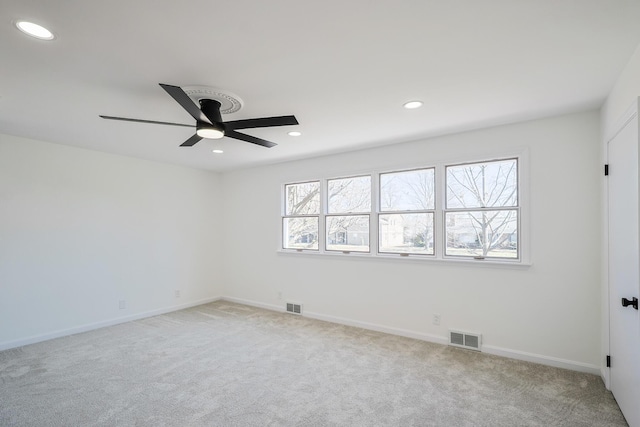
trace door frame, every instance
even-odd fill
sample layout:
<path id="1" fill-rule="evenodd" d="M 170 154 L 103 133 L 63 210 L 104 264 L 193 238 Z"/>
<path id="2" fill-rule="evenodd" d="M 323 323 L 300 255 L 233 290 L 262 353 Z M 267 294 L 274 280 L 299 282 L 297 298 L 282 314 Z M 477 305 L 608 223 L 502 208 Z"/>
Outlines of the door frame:
<path id="1" fill-rule="evenodd" d="M 611 315 L 610 306 L 609 259 L 610 248 L 609 247 L 609 194 L 607 177 L 602 173 L 602 192 L 603 196 L 602 203 L 603 220 L 602 245 L 603 251 L 601 280 L 603 284 L 601 288 L 601 322 L 602 326 L 601 339 L 601 376 L 607 390 L 611 390 L 610 370 L 606 365 L 606 358 L 610 353 L 610 317 Z M 608 152 L 609 143 L 623 130 L 630 121 L 635 120 L 640 112 L 639 106 L 640 102 L 640 97 L 634 99 L 634 101 L 620 117 L 613 128 L 609 132 L 603 140 L 603 152 L 604 164 L 608 165 L 609 161 Z"/>

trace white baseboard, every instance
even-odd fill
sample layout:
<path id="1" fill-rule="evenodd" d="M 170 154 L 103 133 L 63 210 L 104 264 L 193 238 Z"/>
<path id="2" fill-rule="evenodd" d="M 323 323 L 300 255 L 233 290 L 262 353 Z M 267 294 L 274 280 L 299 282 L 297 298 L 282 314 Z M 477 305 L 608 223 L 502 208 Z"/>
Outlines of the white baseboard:
<path id="1" fill-rule="evenodd" d="M 575 361 L 548 356 L 525 352 L 488 345 L 482 345 L 482 352 L 489 354 L 545 365 L 560 368 L 576 371 L 588 373 L 600 376 L 600 367 L 598 366 Z"/>
<path id="2" fill-rule="evenodd" d="M 275 311 L 285 312 L 285 304 L 283 300 L 282 306 L 271 304 L 264 303 L 256 301 L 242 299 L 233 297 L 224 296 L 219 299 L 227 301 L 245 305 L 256 307 L 265 309 Z"/>
<path id="3" fill-rule="evenodd" d="M 359 321 L 351 319 L 310 312 L 303 312 L 304 316 L 311 318 L 360 328 L 410 338 L 446 345 L 449 342 L 447 338 L 399 328 L 389 327 L 382 325 Z"/>
<path id="4" fill-rule="evenodd" d="M 554 357 L 535 354 L 488 345 L 482 345 L 482 352 L 508 358 L 536 363 L 543 365 L 566 369 L 598 375 L 602 375 L 601 371 L 599 366 Z M 444 345 L 448 344 L 448 337 L 434 335 L 376 324 L 313 312 L 304 311 L 302 316 L 320 320 L 396 335 Z M 232 302 L 281 312 L 285 312 L 284 305 L 284 301 L 282 307 L 276 305 L 232 297 L 223 297 L 220 299 Z"/>
<path id="5" fill-rule="evenodd" d="M 44 334 L 29 337 L 22 339 L 0 343 L 0 351 L 11 349 L 52 339 L 89 331 L 101 328 L 150 317 L 180 310 L 216 301 L 221 299 L 221 297 L 212 297 L 183 304 L 125 316 L 120 317 L 83 325 L 75 327 L 51 332 Z"/>
<path id="6" fill-rule="evenodd" d="M 448 340 L 446 338 L 403 329 L 387 327 L 382 325 L 359 321 L 352 319 L 345 318 L 306 311 L 304 311 L 303 316 L 319 320 L 376 331 L 415 339 L 443 344 L 447 344 Z M 223 297 L 222 300 L 224 300 L 237 303 L 275 311 L 285 312 L 284 301 L 282 307 L 276 305 L 263 303 L 255 301 L 242 299 L 233 297 Z"/>
<path id="7" fill-rule="evenodd" d="M 611 390 L 610 381 L 610 373 L 608 368 L 604 366 L 603 366 L 601 367 L 600 368 L 600 375 L 604 383 L 605 387 L 607 390 Z"/>

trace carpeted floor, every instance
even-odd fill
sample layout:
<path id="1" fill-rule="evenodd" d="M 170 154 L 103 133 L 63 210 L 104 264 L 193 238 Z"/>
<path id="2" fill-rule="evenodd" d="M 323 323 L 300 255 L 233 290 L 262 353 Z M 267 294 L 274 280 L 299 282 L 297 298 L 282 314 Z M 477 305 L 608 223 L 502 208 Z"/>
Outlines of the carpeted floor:
<path id="1" fill-rule="evenodd" d="M 220 301 L 186 310 L 0 352 L 0 426 L 416 426 L 627 426 L 613 398 L 597 376 L 528 363 L 231 303 Z"/>

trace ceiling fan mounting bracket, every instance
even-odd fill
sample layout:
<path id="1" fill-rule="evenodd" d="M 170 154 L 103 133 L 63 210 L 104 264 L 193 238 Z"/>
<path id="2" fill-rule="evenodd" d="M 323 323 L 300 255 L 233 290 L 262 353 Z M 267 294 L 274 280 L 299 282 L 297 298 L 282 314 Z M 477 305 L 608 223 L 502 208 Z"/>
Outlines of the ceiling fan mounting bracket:
<path id="1" fill-rule="evenodd" d="M 218 101 L 220 104 L 220 114 L 230 114 L 239 111 L 243 105 L 243 101 L 235 94 L 212 87 L 200 86 L 188 86 L 182 88 L 187 95 L 198 105 L 200 105 L 200 101 L 206 99 Z"/>

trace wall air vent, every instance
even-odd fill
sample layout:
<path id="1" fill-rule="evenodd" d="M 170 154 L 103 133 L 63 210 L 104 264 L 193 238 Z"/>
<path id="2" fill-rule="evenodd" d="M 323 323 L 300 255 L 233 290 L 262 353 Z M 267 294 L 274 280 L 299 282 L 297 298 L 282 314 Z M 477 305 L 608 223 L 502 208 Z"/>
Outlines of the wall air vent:
<path id="1" fill-rule="evenodd" d="M 481 350 L 481 334 L 471 333 L 467 332 L 450 330 L 449 333 L 449 345 L 457 347 L 469 349 L 479 351 Z"/>
<path id="2" fill-rule="evenodd" d="M 302 313 L 302 304 L 286 302 L 286 312 L 294 314 L 301 315 Z"/>

